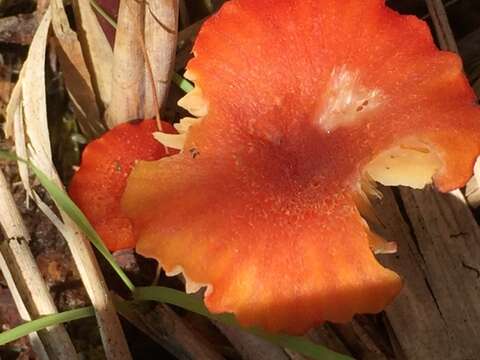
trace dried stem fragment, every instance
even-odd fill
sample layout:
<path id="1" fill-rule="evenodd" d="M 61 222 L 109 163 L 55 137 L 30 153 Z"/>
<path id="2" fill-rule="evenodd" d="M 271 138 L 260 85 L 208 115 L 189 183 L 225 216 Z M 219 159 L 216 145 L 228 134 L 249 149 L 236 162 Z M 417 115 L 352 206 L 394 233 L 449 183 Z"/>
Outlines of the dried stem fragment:
<path id="1" fill-rule="evenodd" d="M 177 37 L 178 17 L 178 0 L 161 1 L 155 0 L 147 3 L 143 2 L 122 1 L 120 5 L 114 51 L 114 57 L 112 91 L 112 99 L 106 115 L 108 126 L 111 128 L 117 124 L 133 119 L 154 117 L 158 110 L 152 89 L 151 77 L 146 66 L 146 56 L 150 62 L 153 75 L 154 86 L 160 107 L 164 104 L 167 95 L 173 69 Z M 145 41 L 146 55 L 142 51 L 142 45 L 139 39 Z"/>
<path id="2" fill-rule="evenodd" d="M 453 33 L 449 24 L 444 4 L 443 4 L 442 0 L 426 0 L 426 3 L 433 22 L 439 43 L 441 49 L 445 50 L 449 50 L 458 53 L 458 49 Z"/>
<path id="3" fill-rule="evenodd" d="M 51 12 L 47 11 L 32 42 L 29 54 L 22 70 L 23 76 L 20 77 L 20 92 L 12 99 L 9 114 L 13 116 L 13 121 L 24 121 L 25 134 L 17 130 L 15 140 L 17 148 L 27 149 L 30 160 L 54 182 L 59 187 L 63 186 L 52 161 L 49 137 L 46 103 L 45 77 L 44 68 L 46 43 L 51 17 Z M 123 360 L 131 358 L 123 332 L 113 304 L 108 294 L 108 290 L 91 247 L 76 225 L 67 216 L 61 212 L 64 223 L 57 219 L 52 219 L 65 237 L 88 294 L 96 311 L 97 318 L 107 359 Z M 62 22 L 64 16 L 62 4 L 57 1 L 52 4 L 59 17 L 56 21 L 57 33 L 66 35 L 65 41 L 74 39 L 67 34 L 72 35 L 69 28 L 65 29 L 66 23 Z M 52 217 L 51 211 L 41 203 L 39 203 L 48 216 Z M 80 46 L 77 41 L 73 48 L 66 47 L 70 50 Z M 23 178 L 24 183 L 28 182 L 28 178 Z M 21 129 L 22 125 L 18 124 L 17 129 Z M 24 117 L 18 115 L 22 113 L 23 108 Z"/>
<path id="4" fill-rule="evenodd" d="M 44 315 L 55 314 L 57 310 L 28 245 L 30 238 L 29 234 L 23 222 L 12 195 L 9 190 L 7 182 L 0 169 L 0 222 L 7 238 L 0 245 L 0 251 L 7 264 L 19 293 L 24 302 L 29 314 L 34 318 Z M 77 356 L 71 340 L 62 325 L 58 325 L 40 331 L 39 335 L 51 359 L 75 359 Z"/>

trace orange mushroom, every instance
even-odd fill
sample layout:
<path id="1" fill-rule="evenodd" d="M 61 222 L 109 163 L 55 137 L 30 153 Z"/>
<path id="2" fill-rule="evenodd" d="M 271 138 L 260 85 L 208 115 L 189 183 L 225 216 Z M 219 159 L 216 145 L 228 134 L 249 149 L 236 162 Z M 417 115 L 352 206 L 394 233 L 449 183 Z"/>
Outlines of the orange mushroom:
<path id="1" fill-rule="evenodd" d="M 69 194 L 74 201 L 85 214 L 101 237 L 108 249 L 112 251 L 135 247 L 135 241 L 130 220 L 123 215 L 120 206 L 120 200 L 126 185 L 127 178 L 136 160 L 156 160 L 166 156 L 165 147 L 153 138 L 152 133 L 157 131 L 157 125 L 155 120 L 144 120 L 119 125 L 88 145 L 84 150 L 80 167 L 73 177 L 69 187 Z M 162 122 L 162 128 L 168 132 L 175 132 L 170 124 Z"/>
<path id="2" fill-rule="evenodd" d="M 179 103 L 196 117 L 183 120 L 178 126 L 181 135 L 164 134 L 158 137 L 163 143 L 182 149 L 181 153 L 153 162 L 140 161 L 131 173 L 122 202 L 124 211 L 132 221 L 138 238 L 137 249 L 139 254 L 157 259 L 168 275 L 184 272 L 188 293 L 207 285 L 204 302 L 211 312 L 233 312 L 243 325 L 260 325 L 268 330 L 301 333 L 323 321 L 346 322 L 356 313 L 377 313 L 386 307 L 401 290 L 401 277 L 377 263 L 373 252 L 395 249 L 369 230 L 359 211 L 369 206 L 367 196 L 375 193 L 374 181 L 389 185 L 402 184 L 418 188 L 432 182 L 443 192 L 463 186 L 471 175 L 474 162 L 480 151 L 480 112 L 457 55 L 435 49 L 427 24 L 411 16 L 402 16 L 386 7 L 383 0 L 275 0 L 231 0 L 204 24 L 194 46 L 194 58 L 189 62 L 186 75 L 197 87 Z"/>

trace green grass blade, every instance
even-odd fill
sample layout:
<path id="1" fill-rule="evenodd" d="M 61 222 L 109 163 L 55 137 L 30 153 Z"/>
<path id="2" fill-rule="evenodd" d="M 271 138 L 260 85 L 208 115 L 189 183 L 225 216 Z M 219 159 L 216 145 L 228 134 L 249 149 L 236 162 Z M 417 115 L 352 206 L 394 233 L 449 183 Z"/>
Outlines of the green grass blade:
<path id="1" fill-rule="evenodd" d="M 241 327 L 232 314 L 211 314 L 204 305 L 202 300 L 180 291 L 169 288 L 157 286 L 152 286 L 148 287 L 136 287 L 133 297 L 137 300 L 145 300 L 154 301 L 171 304 L 218 321 L 234 326 Z M 304 337 L 290 336 L 282 334 L 271 334 L 256 328 L 241 328 L 243 329 L 278 345 L 289 349 L 314 359 L 323 360 L 353 360 L 349 357 L 332 351 L 325 347 L 315 344 Z"/>
<path id="2" fill-rule="evenodd" d="M 51 315 L 47 315 L 20 325 L 12 329 L 0 333 L 0 346 L 18 339 L 29 334 L 43 329 L 47 327 L 83 318 L 94 316 L 94 310 L 92 306 L 67 311 Z"/>
<path id="3" fill-rule="evenodd" d="M 150 286 L 146 287 L 137 287 L 134 292 L 134 299 L 145 301 L 145 300 L 171 304 L 212 319 L 218 320 L 231 325 L 236 325 L 237 323 L 234 316 L 231 314 L 214 314 L 210 313 L 201 300 L 195 297 L 174 289 L 160 286 Z"/>
<path id="4" fill-rule="evenodd" d="M 106 247 L 93 227 L 85 216 L 72 200 L 69 197 L 66 192 L 49 179 L 47 175 L 27 160 L 19 158 L 12 153 L 6 151 L 0 150 L 0 157 L 8 160 L 21 161 L 27 164 L 31 170 L 35 175 L 43 187 L 44 187 L 60 209 L 66 213 L 84 233 L 90 241 L 104 257 L 129 289 L 133 291 L 135 287 L 131 281 L 117 263 L 112 255 Z"/>
<path id="5" fill-rule="evenodd" d="M 172 81 L 181 89 L 186 93 L 187 93 L 193 90 L 194 87 L 193 84 L 177 73 L 173 73 Z"/>

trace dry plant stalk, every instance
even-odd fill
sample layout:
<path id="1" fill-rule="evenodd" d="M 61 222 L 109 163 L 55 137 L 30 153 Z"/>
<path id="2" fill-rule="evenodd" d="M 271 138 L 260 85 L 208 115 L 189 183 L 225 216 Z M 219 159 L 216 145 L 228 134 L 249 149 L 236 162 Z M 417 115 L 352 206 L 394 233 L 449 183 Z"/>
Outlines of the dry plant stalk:
<path id="1" fill-rule="evenodd" d="M 200 20 L 199 20 L 185 28 L 178 33 L 178 40 L 179 46 L 183 46 L 184 43 L 188 41 L 193 41 L 197 35 L 201 28 L 203 24 L 209 17 L 206 17 Z"/>
<path id="2" fill-rule="evenodd" d="M 458 48 L 450 26 L 448 20 L 445 8 L 443 4 L 442 0 L 426 0 L 426 3 L 435 28 L 435 30 L 440 47 L 443 50 L 447 50 L 458 53 Z"/>
<path id="3" fill-rule="evenodd" d="M 150 81 L 149 71 L 146 66 L 145 56 L 142 51 L 141 38 L 145 42 L 146 54 L 150 63 L 158 102 L 161 107 L 166 99 L 174 64 L 174 58 L 176 47 L 178 20 L 178 0 L 153 0 L 149 2 L 122 0 L 120 4 L 114 50 L 114 57 L 112 91 L 111 102 L 106 114 L 107 124 L 110 128 L 126 121 L 134 119 L 154 117 L 158 110 Z"/>
<path id="4" fill-rule="evenodd" d="M 143 2 L 137 1 L 121 0 L 118 15 L 117 28 L 115 38 L 113 71 L 111 101 L 106 113 L 106 121 L 109 128 L 129 120 L 143 118 L 143 110 L 145 74 L 145 67 L 139 42 L 139 34 L 143 34 L 144 25 L 145 7 Z"/>
<path id="5" fill-rule="evenodd" d="M 56 307 L 28 245 L 30 237 L 21 217 L 2 171 L 0 169 L 0 222 L 7 238 L 0 245 L 0 252 L 7 266 L 5 270 L 2 266 L 2 271 L 5 275 L 9 271 L 27 311 L 27 314 L 34 318 L 44 315 L 57 313 Z M 63 326 L 59 325 L 47 328 L 38 333 L 50 358 L 67 360 L 77 358 L 75 348 Z M 25 319 L 25 314 L 21 314 L 26 321 L 31 319 Z"/>
<path id="6" fill-rule="evenodd" d="M 22 75 L 15 88 L 21 87 L 21 94 L 14 88 L 13 104 L 8 108 L 7 117 L 9 123 L 22 121 L 23 117 L 19 116 L 23 109 L 25 133 L 17 132 L 15 140 L 16 148 L 28 149 L 29 159 L 55 183 L 59 186 L 63 186 L 54 167 L 51 156 L 47 117 L 44 67 L 46 46 L 51 17 L 49 9 L 42 21 L 32 43 L 27 59 L 22 70 Z M 54 222 L 62 233 L 67 242 L 87 292 L 95 309 L 98 323 L 107 359 L 123 360 L 131 358 L 125 338 L 115 309 L 103 277 L 90 244 L 75 224 L 62 212 L 63 223 L 58 219 L 53 218 L 53 213 L 43 204 L 39 201 L 39 205 Z M 39 198 L 32 193 L 33 198 L 38 202 Z M 21 128 L 21 123 L 12 127 Z M 23 182 L 29 182 L 24 177 Z"/>
<path id="7" fill-rule="evenodd" d="M 101 111 L 104 111 L 110 103 L 112 86 L 113 52 L 106 36 L 102 29 L 92 8 L 89 0 L 75 0 L 73 3 L 74 7 L 77 30 L 85 59 L 91 75 L 93 86 L 97 96 L 100 101 Z"/>
<path id="8" fill-rule="evenodd" d="M 158 106 L 163 107 L 167 98 L 173 70 L 174 69 L 177 37 L 179 7 L 178 0 L 150 0 L 147 4 L 145 9 L 145 28 L 144 33 L 146 53 L 150 62 L 153 75 L 153 79 L 146 72 L 145 79 L 145 90 L 144 111 L 145 117 L 155 116 L 155 112 L 151 114 L 152 109 L 156 109 L 157 105 L 154 97 L 156 96 L 158 100 Z M 148 90 L 152 88 L 151 80 L 154 80 L 154 87 L 156 90 L 156 94 Z"/>

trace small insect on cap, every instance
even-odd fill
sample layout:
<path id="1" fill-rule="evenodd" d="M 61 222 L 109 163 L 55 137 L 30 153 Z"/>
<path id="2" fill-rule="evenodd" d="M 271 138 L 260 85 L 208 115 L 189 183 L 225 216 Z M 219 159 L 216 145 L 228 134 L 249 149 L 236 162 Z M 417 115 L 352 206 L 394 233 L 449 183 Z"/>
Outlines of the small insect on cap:
<path id="1" fill-rule="evenodd" d="M 211 312 L 234 312 L 243 325 L 259 325 L 269 330 L 301 333 L 323 321 L 346 322 L 356 313 L 377 313 L 390 303 L 401 288 L 400 276 L 378 264 L 372 252 L 392 252 L 396 247 L 370 232 L 358 209 L 368 212 L 368 195 L 375 193 L 373 180 L 390 185 L 402 184 L 419 188 L 432 181 L 442 192 L 460 187 L 469 179 L 480 145 L 480 113 L 456 55 L 436 50 L 426 24 L 412 16 L 402 16 L 386 7 L 383 0 L 231 0 L 204 24 L 194 47 L 195 58 L 189 62 L 187 75 L 197 87 L 180 102 L 196 117 L 179 123 L 180 137 L 164 136 L 162 141 L 178 144 L 183 150 L 180 154 L 154 162 L 140 162 L 130 175 L 123 201 L 124 210 L 132 220 L 139 236 L 137 251 L 144 256 L 156 258 L 169 274 L 183 272 L 187 279 L 187 290 L 194 291 L 206 284 L 205 302 Z"/>

